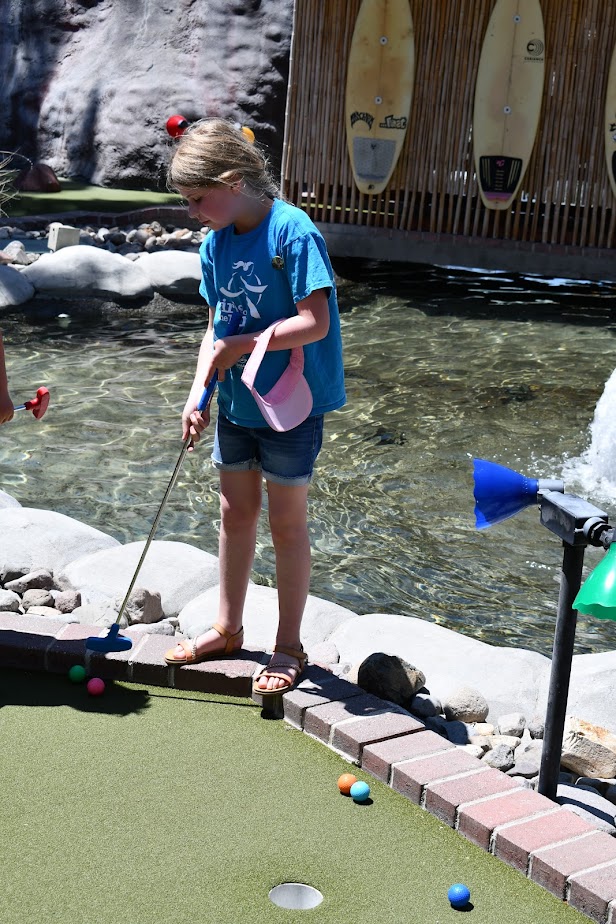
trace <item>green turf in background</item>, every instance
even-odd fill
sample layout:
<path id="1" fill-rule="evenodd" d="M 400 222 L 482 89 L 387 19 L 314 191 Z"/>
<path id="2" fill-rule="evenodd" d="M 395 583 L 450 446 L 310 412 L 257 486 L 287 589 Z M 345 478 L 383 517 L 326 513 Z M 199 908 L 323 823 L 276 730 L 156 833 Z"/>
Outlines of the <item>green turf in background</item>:
<path id="1" fill-rule="evenodd" d="M 373 804 L 360 807 L 337 792 L 337 777 L 351 768 L 339 756 L 285 723 L 262 720 L 260 709 L 250 702 L 127 685 L 111 685 L 103 698 L 93 699 L 64 677 L 4 670 L 0 675 L 0 800 L 2 867 L 1 924 L 66 924 L 262 924 L 268 922 L 327 924 L 552 924 L 588 924 L 588 920 L 383 785 L 357 771 L 372 786 Z M 326 898 L 320 907 L 306 912 L 279 910 L 268 901 L 268 890 L 283 881 L 303 881 L 320 889 Z M 446 901 L 447 888 L 458 880 L 470 886 L 473 910 L 462 918 Z"/>
<path id="2" fill-rule="evenodd" d="M 172 205 L 177 206 L 181 204 L 181 199 L 176 193 L 157 192 L 142 190 L 126 190 L 93 186 L 76 180 L 60 179 L 62 190 L 58 193 L 21 193 L 5 205 L 6 218 L 0 217 L 0 224 L 9 223 L 11 217 L 51 214 L 70 211 L 83 211 L 115 213 L 163 205 Z"/>

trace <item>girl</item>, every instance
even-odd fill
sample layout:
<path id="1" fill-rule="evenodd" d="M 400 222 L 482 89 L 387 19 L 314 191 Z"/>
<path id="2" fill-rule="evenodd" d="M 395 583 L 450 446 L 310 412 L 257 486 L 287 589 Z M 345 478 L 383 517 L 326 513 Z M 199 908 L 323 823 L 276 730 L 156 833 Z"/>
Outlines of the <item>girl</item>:
<path id="1" fill-rule="evenodd" d="M 307 496 L 315 462 L 322 443 L 323 415 L 345 404 L 340 326 L 333 272 L 322 236 L 305 213 L 281 199 L 262 152 L 243 132 L 224 120 L 208 119 L 195 124 L 182 135 L 169 169 L 169 185 L 187 199 L 190 216 L 211 228 L 200 249 L 203 276 L 200 291 L 209 306 L 209 324 L 200 349 L 195 379 L 182 415 L 183 437 L 197 442 L 210 421 L 209 409 L 201 413 L 196 410 L 203 388 L 218 371 L 218 415 L 212 459 L 220 474 L 221 524 L 219 547 L 220 593 L 218 620 L 212 629 L 191 641 L 185 640 L 166 653 L 168 664 L 187 664 L 239 650 L 243 642 L 242 613 L 255 550 L 257 525 L 261 506 L 262 478 L 267 483 L 269 520 L 275 554 L 279 609 L 279 622 L 273 656 L 254 684 L 254 692 L 263 695 L 279 694 L 294 687 L 306 660 L 300 640 L 300 627 L 309 587 L 310 553 L 307 524 Z M 281 431 L 269 426 L 250 390 L 242 381 L 242 370 L 254 348 L 259 334 L 276 322 L 254 384 L 260 395 L 270 391 L 299 350 L 303 352 L 304 374 L 313 400 L 310 415 L 295 427 Z M 225 336 L 229 326 L 239 332 Z"/>

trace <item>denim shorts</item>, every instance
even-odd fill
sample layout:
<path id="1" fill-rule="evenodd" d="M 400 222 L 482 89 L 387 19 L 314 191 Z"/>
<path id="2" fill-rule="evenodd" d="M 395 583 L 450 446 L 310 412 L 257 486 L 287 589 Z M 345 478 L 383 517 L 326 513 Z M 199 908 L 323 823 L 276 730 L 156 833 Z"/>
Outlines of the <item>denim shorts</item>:
<path id="1" fill-rule="evenodd" d="M 312 478 L 314 464 L 321 448 L 323 435 L 323 415 L 309 417 L 300 425 L 289 431 L 279 432 L 267 426 L 250 428 L 234 424 L 219 410 L 212 456 L 214 467 L 224 471 L 260 471 L 266 480 L 285 485 L 294 486 L 309 484 Z"/>

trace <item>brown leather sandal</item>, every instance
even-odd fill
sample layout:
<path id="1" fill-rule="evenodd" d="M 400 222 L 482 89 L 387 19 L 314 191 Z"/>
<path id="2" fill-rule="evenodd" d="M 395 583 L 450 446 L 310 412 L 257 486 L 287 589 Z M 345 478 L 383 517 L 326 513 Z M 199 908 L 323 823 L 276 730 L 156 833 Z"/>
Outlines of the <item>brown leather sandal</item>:
<path id="1" fill-rule="evenodd" d="M 272 650 L 286 654 L 299 662 L 296 676 L 292 681 L 281 687 L 272 690 L 262 689 L 257 686 L 259 680 L 263 677 L 273 677 L 288 681 L 290 680 L 289 672 L 285 672 L 285 663 L 278 664 L 271 669 L 265 666 L 253 680 L 253 693 L 262 696 L 267 696 L 280 695 L 289 691 L 294 688 L 299 680 L 304 669 L 307 660 L 307 656 L 302 647 L 298 649 L 277 645 Z M 294 664 L 288 663 L 291 669 L 296 669 Z"/>
<path id="2" fill-rule="evenodd" d="M 243 627 L 236 633 L 231 633 L 217 622 L 211 627 L 227 640 L 224 649 L 218 650 L 200 655 L 196 654 L 196 644 L 198 636 L 193 639 L 182 639 L 178 643 L 184 650 L 185 654 L 185 658 L 177 658 L 173 656 L 175 648 L 169 649 L 164 655 L 166 662 L 170 665 L 178 666 L 199 663 L 207 660 L 211 660 L 230 655 L 241 648 L 243 640 Z M 234 644 L 239 638 L 239 645 Z"/>

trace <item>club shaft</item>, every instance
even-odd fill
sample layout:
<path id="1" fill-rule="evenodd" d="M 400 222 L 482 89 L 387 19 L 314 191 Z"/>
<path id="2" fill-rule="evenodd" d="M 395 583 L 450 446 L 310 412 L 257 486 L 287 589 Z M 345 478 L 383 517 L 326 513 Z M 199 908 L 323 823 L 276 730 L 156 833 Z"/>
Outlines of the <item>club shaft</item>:
<path id="1" fill-rule="evenodd" d="M 128 589 L 119 611 L 116 621 L 119 625 L 125 609 L 133 589 L 151 543 L 155 535 L 167 502 L 178 476 L 185 456 L 191 442 L 192 437 L 188 436 L 184 443 L 172 475 L 158 510 L 140 558 Z"/>
<path id="2" fill-rule="evenodd" d="M 150 546 L 158 527 L 159 522 L 177 478 L 187 451 L 192 441 L 190 433 L 185 440 L 174 470 L 158 510 L 131 581 L 115 622 L 120 625 L 123 614 Z M 197 408 L 201 412 L 206 409 L 213 394 L 218 377 L 216 372 L 203 392 Z"/>

